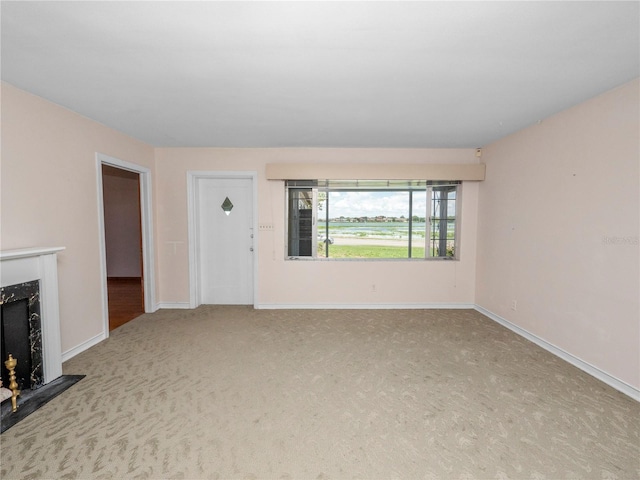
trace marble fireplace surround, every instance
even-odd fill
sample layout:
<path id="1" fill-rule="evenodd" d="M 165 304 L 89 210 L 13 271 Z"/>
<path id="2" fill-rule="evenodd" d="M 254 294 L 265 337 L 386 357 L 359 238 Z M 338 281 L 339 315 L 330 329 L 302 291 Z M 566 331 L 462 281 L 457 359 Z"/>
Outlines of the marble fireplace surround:
<path id="1" fill-rule="evenodd" d="M 62 375 L 62 361 L 59 314 L 57 263 L 57 252 L 64 250 L 64 247 L 50 247 L 46 248 L 31 248 L 12 250 L 7 250 L 0 252 L 0 287 L 6 287 L 38 280 L 40 284 L 40 307 L 42 338 L 42 353 L 44 380 L 43 385 L 48 384 Z"/>

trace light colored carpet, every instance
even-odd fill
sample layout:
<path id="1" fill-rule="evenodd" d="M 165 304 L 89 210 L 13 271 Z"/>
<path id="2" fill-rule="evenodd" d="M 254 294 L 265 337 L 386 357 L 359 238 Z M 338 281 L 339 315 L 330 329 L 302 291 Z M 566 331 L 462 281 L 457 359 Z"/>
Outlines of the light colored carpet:
<path id="1" fill-rule="evenodd" d="M 145 315 L 113 331 L 109 339 L 65 363 L 64 374 L 87 374 L 86 378 L 1 436 L 2 479 L 212 478 L 325 479 L 501 478 L 524 479 L 631 479 L 640 477 L 640 404 L 523 339 L 472 310 L 312 310 L 276 311 L 237 307 L 204 306 L 192 311 L 167 310 Z"/>

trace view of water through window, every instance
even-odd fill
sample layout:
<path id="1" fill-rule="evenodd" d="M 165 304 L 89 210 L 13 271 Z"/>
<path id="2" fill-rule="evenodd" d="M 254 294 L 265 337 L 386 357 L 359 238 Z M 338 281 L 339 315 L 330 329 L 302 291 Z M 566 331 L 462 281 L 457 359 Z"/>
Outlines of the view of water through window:
<path id="1" fill-rule="evenodd" d="M 425 256 L 425 238 L 427 234 L 426 212 L 427 206 L 426 192 L 390 191 L 370 191 L 338 192 L 332 191 L 327 194 L 323 191 L 319 195 L 317 216 L 318 220 L 318 256 L 326 258 L 328 249 L 329 257 L 340 258 L 409 258 L 409 246 L 411 242 L 411 257 L 417 258 Z"/>

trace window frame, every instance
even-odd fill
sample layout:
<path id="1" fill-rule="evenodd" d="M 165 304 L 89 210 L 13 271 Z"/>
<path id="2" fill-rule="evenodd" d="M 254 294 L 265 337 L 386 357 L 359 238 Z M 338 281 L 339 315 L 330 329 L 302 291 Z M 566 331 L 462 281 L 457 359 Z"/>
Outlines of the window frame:
<path id="1" fill-rule="evenodd" d="M 437 260 L 460 261 L 460 256 L 461 209 L 462 205 L 461 196 L 463 182 L 459 180 L 441 181 L 417 180 L 383 180 L 377 181 L 363 180 L 286 180 L 284 184 L 285 188 L 285 243 L 284 248 L 285 260 L 324 261 L 429 261 Z M 371 192 L 375 191 L 394 192 L 409 192 L 408 228 L 411 233 L 413 218 L 417 214 L 412 209 L 413 196 L 410 192 L 426 192 L 427 207 L 425 213 L 425 255 L 420 257 L 412 257 L 412 234 L 408 237 L 406 258 L 377 257 L 347 258 L 324 256 L 319 256 L 318 235 L 320 224 L 323 223 L 328 237 L 330 233 L 330 222 L 328 216 L 325 221 L 317 217 L 319 192 L 326 192 L 325 204 L 329 210 L 329 195 L 330 191 L 349 192 Z M 454 233 L 454 249 L 453 256 L 433 256 L 429 254 L 431 245 L 433 188 L 454 187 L 455 192 Z M 289 246 L 291 241 L 289 233 L 291 224 L 290 211 L 291 200 L 290 191 L 303 190 L 312 191 L 311 221 L 312 225 L 312 255 L 291 255 Z"/>

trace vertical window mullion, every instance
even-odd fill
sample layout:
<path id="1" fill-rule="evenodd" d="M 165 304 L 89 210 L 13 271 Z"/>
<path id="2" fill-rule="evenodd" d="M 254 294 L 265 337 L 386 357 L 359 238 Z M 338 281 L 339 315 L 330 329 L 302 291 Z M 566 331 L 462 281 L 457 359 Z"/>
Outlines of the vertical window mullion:
<path id="1" fill-rule="evenodd" d="M 455 195 L 455 206 L 454 213 L 455 211 L 454 229 L 454 253 L 453 257 L 459 260 L 460 244 L 460 230 L 461 226 L 460 223 L 462 202 L 461 201 L 461 186 L 459 185 L 454 187 Z"/>
<path id="2" fill-rule="evenodd" d="M 430 191 L 431 189 L 425 185 L 425 197 L 426 195 L 425 209 L 424 214 L 425 212 L 424 241 L 424 258 L 429 258 L 430 256 L 429 250 L 430 240 L 429 234 L 430 228 Z"/>
<path id="3" fill-rule="evenodd" d="M 447 249 L 448 218 L 448 190 L 444 188 L 440 189 L 439 217 L 440 216 L 439 224 L 438 255 L 441 257 L 446 257 Z"/>
<path id="4" fill-rule="evenodd" d="M 435 211 L 435 202 L 432 187 L 427 187 L 427 215 L 428 221 L 426 224 L 427 252 L 425 253 L 426 257 L 434 257 L 434 243 L 435 225 L 434 221 Z"/>
<path id="5" fill-rule="evenodd" d="M 299 202 L 299 192 L 296 190 L 289 190 L 288 195 L 289 209 L 288 242 L 289 244 L 288 255 L 293 256 L 299 256 L 300 227 L 299 222 L 300 213 Z"/>
<path id="6" fill-rule="evenodd" d="M 326 191 L 325 210 L 325 229 L 326 235 L 325 248 L 325 252 L 326 258 L 329 258 L 329 246 L 330 242 L 329 221 L 329 190 L 327 187 Z"/>
<path id="7" fill-rule="evenodd" d="M 408 241 L 408 258 L 412 258 L 412 241 L 413 227 L 412 229 L 413 221 L 413 191 L 409 189 L 409 218 Z"/>
<path id="8" fill-rule="evenodd" d="M 318 208 L 318 192 L 317 188 L 313 188 L 312 191 L 312 246 L 312 258 L 317 258 L 317 252 L 318 224 L 317 214 Z"/>

